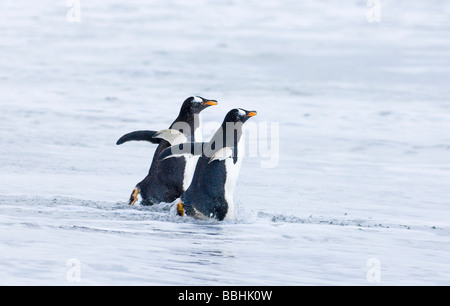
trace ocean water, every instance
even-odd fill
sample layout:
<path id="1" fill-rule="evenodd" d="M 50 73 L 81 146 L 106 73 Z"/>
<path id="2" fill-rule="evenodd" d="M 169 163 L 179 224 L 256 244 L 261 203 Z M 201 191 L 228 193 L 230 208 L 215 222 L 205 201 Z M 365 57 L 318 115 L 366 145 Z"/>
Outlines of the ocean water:
<path id="1" fill-rule="evenodd" d="M 80 0 L 80 22 L 69 22 L 67 15 L 72 9 L 65 1 L 41 0 L 35 2 L 5 0 L 0 3 L 0 285 L 38 285 L 450 285 L 450 262 L 450 75 L 450 4 L 446 1 L 380 1 L 379 22 L 369 22 L 367 1 L 243 1 L 118 1 Z M 236 219 L 220 222 L 177 217 L 171 203 L 150 207 L 126 205 L 131 189 L 147 174 L 155 146 L 145 143 L 114 144 L 121 135 L 137 129 L 166 129 L 176 116 L 183 100 L 193 94 L 220 101 L 203 113 L 204 139 L 210 136 L 228 110 L 237 107 L 257 110 L 259 115 L 251 119 L 246 141 L 257 143 L 256 154 L 246 156 L 235 191 Z"/>

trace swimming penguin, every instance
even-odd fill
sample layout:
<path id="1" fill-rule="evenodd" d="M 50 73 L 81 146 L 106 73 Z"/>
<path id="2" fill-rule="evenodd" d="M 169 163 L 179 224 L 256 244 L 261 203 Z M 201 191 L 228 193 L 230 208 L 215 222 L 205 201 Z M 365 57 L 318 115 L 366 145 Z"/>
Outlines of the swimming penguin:
<path id="1" fill-rule="evenodd" d="M 202 143 L 200 142 L 179 144 L 166 149 L 159 155 L 159 159 L 163 160 L 178 159 L 170 157 L 179 157 L 187 155 L 199 155 L 200 157 L 197 163 L 193 178 L 191 184 L 181 197 L 181 201 L 177 206 L 177 213 L 182 216 L 185 214 L 201 219 L 216 219 L 221 221 L 226 218 L 229 219 L 234 217 L 234 207 L 233 194 L 242 161 L 242 151 L 239 147 L 242 134 L 242 125 L 251 117 L 256 115 L 257 111 L 249 111 L 238 108 L 230 111 L 226 116 L 221 126 L 208 143 Z"/>
<path id="2" fill-rule="evenodd" d="M 157 131 L 151 131 L 147 130 L 131 132 L 121 137 L 116 144 L 119 145 L 129 141 L 150 141 L 148 142 L 159 144 L 155 152 L 148 175 L 140 182 L 136 186 L 132 192 L 128 204 L 133 205 L 137 200 L 140 193 L 143 205 L 149 205 L 158 204 L 164 202 L 170 203 L 180 197 L 183 192 L 187 189 L 191 182 L 196 163 L 199 158 L 186 156 L 182 158 L 162 160 L 158 159 L 160 153 L 165 149 L 171 146 L 186 142 L 191 142 L 196 141 L 196 133 L 200 132 L 199 128 L 200 120 L 199 115 L 201 111 L 210 106 L 218 104 L 217 101 L 195 96 L 186 99 L 183 103 L 179 115 L 167 130 Z"/>

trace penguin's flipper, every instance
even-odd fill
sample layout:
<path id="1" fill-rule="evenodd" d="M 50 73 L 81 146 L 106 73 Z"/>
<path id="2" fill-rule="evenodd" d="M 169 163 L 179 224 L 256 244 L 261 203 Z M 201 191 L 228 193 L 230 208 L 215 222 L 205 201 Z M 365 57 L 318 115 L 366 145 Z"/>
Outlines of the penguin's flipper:
<path id="1" fill-rule="evenodd" d="M 169 147 L 162 151 L 158 158 L 160 160 L 162 160 L 168 158 L 176 157 L 189 156 L 202 155 L 203 151 L 204 142 L 189 142 L 187 143 L 183 143 Z"/>
<path id="2" fill-rule="evenodd" d="M 153 137 L 154 138 L 164 139 L 165 140 L 169 142 L 172 146 L 187 142 L 187 137 L 181 132 L 179 130 L 171 129 L 165 129 L 167 130 L 162 130 L 157 132 Z"/>
<path id="3" fill-rule="evenodd" d="M 158 138 L 154 138 L 154 136 L 159 132 L 155 131 L 146 130 L 142 130 L 140 131 L 136 131 L 123 135 L 115 144 L 120 145 L 126 142 L 131 141 L 147 141 L 155 144 L 159 144 L 161 140 Z"/>
<path id="4" fill-rule="evenodd" d="M 233 158 L 234 154 L 233 153 L 233 148 L 229 147 L 224 147 L 213 154 L 210 159 L 208 163 L 210 163 L 216 160 L 222 161 L 228 158 Z"/>

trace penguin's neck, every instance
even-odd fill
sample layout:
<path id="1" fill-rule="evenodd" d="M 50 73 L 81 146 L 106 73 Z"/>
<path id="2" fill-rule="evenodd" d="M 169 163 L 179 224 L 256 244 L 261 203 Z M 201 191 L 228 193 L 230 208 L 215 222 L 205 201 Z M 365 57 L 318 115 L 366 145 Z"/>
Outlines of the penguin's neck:
<path id="1" fill-rule="evenodd" d="M 215 134 L 212 139 L 212 141 L 217 141 L 221 143 L 223 148 L 224 147 L 228 147 L 237 148 L 237 147 L 242 135 L 242 123 L 240 122 L 236 123 L 228 122 L 223 122 L 220 128 Z"/>
<path id="2" fill-rule="evenodd" d="M 190 131 L 190 135 L 187 134 L 187 131 L 183 131 L 184 134 L 191 137 L 191 141 L 198 141 L 195 136 L 198 134 L 200 123 L 200 114 L 195 114 L 191 112 L 181 112 L 177 118 L 172 124 L 170 128 L 172 128 L 173 127 L 175 123 L 182 122 L 186 123 L 189 127 Z"/>

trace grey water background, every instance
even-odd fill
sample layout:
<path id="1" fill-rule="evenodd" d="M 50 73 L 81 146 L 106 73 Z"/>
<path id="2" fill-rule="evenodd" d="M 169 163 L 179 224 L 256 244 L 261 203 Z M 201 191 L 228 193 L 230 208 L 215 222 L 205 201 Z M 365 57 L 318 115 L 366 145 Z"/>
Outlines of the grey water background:
<path id="1" fill-rule="evenodd" d="M 66 1 L 44 0 L 30 2 L 5 0 L 0 3 L 0 284 L 173 285 L 374 285 L 446 285 L 450 283 L 449 193 L 450 179 L 450 74 L 450 4 L 446 1 L 381 1 L 381 22 L 367 22 L 367 1 L 188 1 L 81 1 L 80 22 L 68 23 Z M 146 175 L 154 149 L 151 144 L 132 143 L 119 147 L 114 145 L 119 136 L 137 129 L 165 129 L 177 115 L 182 100 L 193 94 L 219 100 L 219 105 L 205 111 L 202 121 L 212 129 L 230 108 L 239 107 L 258 110 L 254 123 L 279 123 L 279 141 L 279 153 L 277 167 L 263 168 L 260 163 L 270 157 L 261 155 L 245 158 L 235 192 L 237 215 L 235 220 L 224 222 L 201 221 L 176 217 L 171 204 L 149 207 L 125 205 L 133 186 Z M 70 278 L 71 258 L 80 263 L 78 280 Z M 379 268 L 379 283 L 367 276 L 372 268 Z M 373 258 L 380 266 L 370 266 Z"/>

